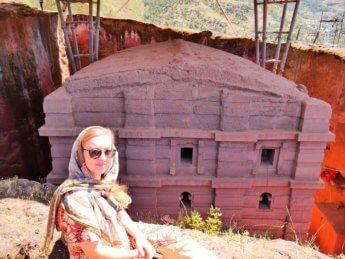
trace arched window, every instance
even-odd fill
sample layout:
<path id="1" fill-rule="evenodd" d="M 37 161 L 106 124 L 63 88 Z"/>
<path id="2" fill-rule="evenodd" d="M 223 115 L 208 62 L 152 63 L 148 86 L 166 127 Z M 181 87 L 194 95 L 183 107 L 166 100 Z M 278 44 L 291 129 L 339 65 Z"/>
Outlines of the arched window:
<path id="1" fill-rule="evenodd" d="M 184 210 L 190 210 L 191 208 L 191 194 L 188 192 L 183 192 L 180 196 L 180 208 Z"/>
<path id="2" fill-rule="evenodd" d="M 261 198 L 259 202 L 259 209 L 266 210 L 270 209 L 271 207 L 271 202 L 272 194 L 267 192 L 263 193 L 262 193 L 260 198 Z"/>

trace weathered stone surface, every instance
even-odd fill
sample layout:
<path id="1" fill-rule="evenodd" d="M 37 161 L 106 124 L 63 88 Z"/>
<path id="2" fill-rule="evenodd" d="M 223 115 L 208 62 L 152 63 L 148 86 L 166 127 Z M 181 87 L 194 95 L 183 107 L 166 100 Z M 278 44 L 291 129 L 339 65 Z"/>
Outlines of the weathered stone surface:
<path id="1" fill-rule="evenodd" d="M 37 179 L 45 176 L 51 170 L 48 138 L 38 137 L 38 128 L 43 124 L 44 116 L 42 104 L 44 96 L 55 90 L 56 86 L 60 84 L 63 76 L 62 69 L 60 65 L 59 48 L 61 41 L 61 36 L 57 26 L 57 17 L 53 14 L 38 12 L 23 5 L 0 3 L 0 86 L 1 91 L 0 98 L 0 109 L 1 113 L 0 126 L 2 134 L 0 145 L 9 145 L 7 151 L 12 155 L 7 157 L 0 157 L 0 177 L 5 177 L 17 175 L 24 178 Z"/>

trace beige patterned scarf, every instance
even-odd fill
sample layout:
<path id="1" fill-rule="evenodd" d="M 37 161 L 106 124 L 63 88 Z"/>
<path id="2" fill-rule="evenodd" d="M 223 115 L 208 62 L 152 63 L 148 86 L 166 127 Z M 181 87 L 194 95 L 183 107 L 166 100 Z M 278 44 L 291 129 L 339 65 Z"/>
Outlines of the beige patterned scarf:
<path id="1" fill-rule="evenodd" d="M 119 171 L 118 162 L 118 153 L 116 152 L 111 168 L 105 175 L 101 181 L 97 181 L 89 177 L 89 174 L 85 168 L 80 166 L 77 161 L 77 151 L 82 135 L 86 129 L 79 134 L 73 145 L 69 165 L 69 179 L 65 180 L 56 190 L 50 202 L 50 208 L 47 227 L 47 231 L 43 249 L 48 249 L 53 238 L 57 209 L 60 203 L 61 203 L 69 217 L 81 225 L 92 231 L 101 238 L 109 243 L 113 246 L 129 248 L 129 240 L 125 229 L 117 219 L 117 212 L 123 208 L 116 200 L 113 195 L 109 195 L 112 191 L 114 187 L 118 186 L 115 182 Z M 128 203 L 131 203 L 129 198 Z"/>

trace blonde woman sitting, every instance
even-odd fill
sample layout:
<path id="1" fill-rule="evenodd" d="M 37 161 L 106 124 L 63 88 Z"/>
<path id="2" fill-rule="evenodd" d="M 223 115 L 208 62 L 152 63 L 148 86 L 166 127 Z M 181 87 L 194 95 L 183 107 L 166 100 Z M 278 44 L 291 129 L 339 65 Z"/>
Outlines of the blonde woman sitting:
<path id="1" fill-rule="evenodd" d="M 68 248 L 71 258 L 150 258 L 159 257 L 158 253 L 163 254 L 163 258 L 189 258 L 208 259 L 217 257 L 211 252 L 192 240 L 181 236 L 177 228 L 164 226 L 159 230 L 154 229 L 154 225 L 133 222 L 125 210 L 131 202 L 124 186 L 119 186 L 116 182 L 119 169 L 118 156 L 115 146 L 115 139 L 111 130 L 97 126 L 84 129 L 79 135 L 73 144 L 69 166 L 69 177 L 56 191 L 51 201 L 45 244 L 45 248 L 48 248 L 53 236 L 55 226 L 62 234 Z"/>

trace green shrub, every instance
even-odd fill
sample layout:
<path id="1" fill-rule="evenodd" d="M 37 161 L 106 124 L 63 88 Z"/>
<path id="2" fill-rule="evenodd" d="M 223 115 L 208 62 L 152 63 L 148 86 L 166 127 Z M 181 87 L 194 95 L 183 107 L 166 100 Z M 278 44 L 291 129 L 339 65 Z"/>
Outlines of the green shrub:
<path id="1" fill-rule="evenodd" d="M 206 231 L 213 234 L 220 233 L 221 231 L 222 226 L 222 222 L 221 218 L 222 214 L 219 207 L 213 207 L 212 204 L 208 213 L 208 217 L 205 222 L 205 231 Z"/>
<path id="2" fill-rule="evenodd" d="M 198 229 L 196 230 L 204 231 L 205 225 L 205 223 L 202 218 L 199 212 L 194 210 L 195 211 L 192 211 L 191 215 L 187 215 L 183 218 L 182 223 L 182 227 L 193 229 Z"/>
<path id="3" fill-rule="evenodd" d="M 206 232 L 214 234 L 220 233 L 222 229 L 222 224 L 220 208 L 215 207 L 211 206 L 209 210 L 207 219 L 205 220 L 204 221 L 199 212 L 194 210 L 190 215 L 187 215 L 182 219 L 181 226 L 185 228 L 195 229 Z"/>

